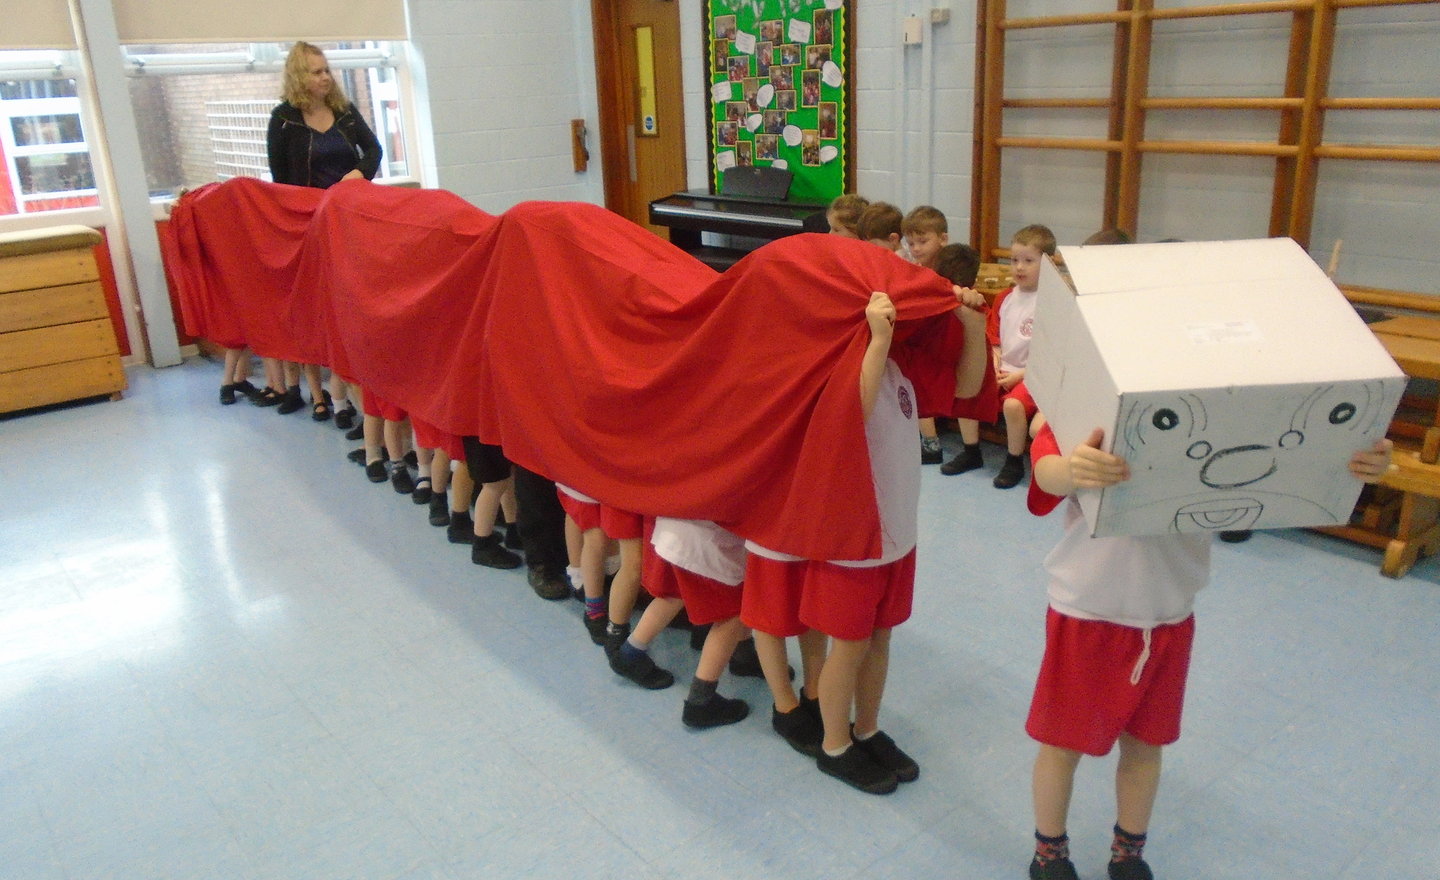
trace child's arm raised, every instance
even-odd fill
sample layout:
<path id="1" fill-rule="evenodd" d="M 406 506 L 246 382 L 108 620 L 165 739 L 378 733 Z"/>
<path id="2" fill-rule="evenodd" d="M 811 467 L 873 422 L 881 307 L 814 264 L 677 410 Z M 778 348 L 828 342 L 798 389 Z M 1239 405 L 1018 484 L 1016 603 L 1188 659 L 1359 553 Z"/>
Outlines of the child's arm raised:
<path id="1" fill-rule="evenodd" d="M 986 359 L 990 357 L 990 348 L 986 335 L 986 316 L 976 309 L 984 304 L 984 297 L 973 289 L 958 286 L 953 287 L 959 306 L 954 310 L 964 329 L 964 346 L 957 364 L 955 397 L 963 399 L 974 397 L 980 390 L 985 378 Z"/>
<path id="2" fill-rule="evenodd" d="M 1068 456 L 1048 454 L 1034 464 L 1034 479 L 1039 488 L 1050 495 L 1066 496 L 1081 488 L 1105 488 L 1129 479 L 1128 463 L 1121 457 L 1102 451 L 1099 447 L 1104 438 L 1104 429 L 1096 428 L 1089 437 Z"/>
<path id="3" fill-rule="evenodd" d="M 863 417 L 868 419 L 874 407 L 893 335 L 893 326 L 896 319 L 896 310 L 889 296 L 882 292 L 873 292 L 866 309 L 866 317 L 871 336 L 862 363 L 860 377 L 860 394 Z"/>

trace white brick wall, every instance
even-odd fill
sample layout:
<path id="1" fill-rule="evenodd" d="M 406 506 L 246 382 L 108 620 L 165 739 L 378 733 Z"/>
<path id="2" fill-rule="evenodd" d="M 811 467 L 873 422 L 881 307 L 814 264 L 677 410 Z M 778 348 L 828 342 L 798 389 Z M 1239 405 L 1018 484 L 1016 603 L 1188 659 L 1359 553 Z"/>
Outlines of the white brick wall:
<path id="1" fill-rule="evenodd" d="M 596 104 L 589 0 L 410 0 L 413 33 L 429 85 L 439 184 L 494 212 L 531 197 L 604 202 L 595 138 L 590 172 L 570 171 L 568 119 L 583 116 L 594 126 Z M 892 201 L 904 209 L 927 202 L 945 211 L 955 240 L 968 238 L 973 128 L 975 0 L 856 0 L 856 188 L 867 197 Z M 1312 252 L 1324 263 L 1336 238 L 1345 239 L 1339 277 L 1349 282 L 1440 293 L 1440 214 L 1432 198 L 1440 165 L 1340 162 L 1322 161 Z M 1145 158 L 1139 232 L 1143 239 L 1245 237 L 1266 234 L 1273 164 L 1263 159 L 1152 155 Z M 1158 26 L 1150 92 L 1159 95 L 1275 95 L 1282 86 L 1288 15 L 1166 22 Z M 1440 95 L 1440 6 L 1342 10 L 1332 92 L 1347 96 Z M 1007 149 L 1002 177 L 1002 238 L 1026 222 L 1048 222 L 1063 242 L 1078 242 L 1099 226 L 1103 166 L 1100 154 Z M 1109 95 L 1111 30 L 1098 27 L 1071 30 L 1011 32 L 1007 82 L 1009 95 Z M 707 178 L 701 1 L 680 0 L 689 186 L 704 187 Z M 1273 140 L 1278 115 L 1272 112 L 1167 112 L 1150 113 L 1150 136 Z M 1434 114 L 1335 112 L 1327 120 L 1328 141 L 1439 144 Z M 1008 112 L 1007 130 L 1017 133 L 1104 136 L 1105 114 L 1098 111 Z M 928 29 L 925 47 L 901 46 L 901 22 L 908 14 L 927 19 L 931 6 L 950 8 L 951 21 Z M 1054 13 L 1054 0 L 1009 0 L 1012 17 Z M 1111 10 L 1110 0 L 1073 0 L 1066 12 Z M 1166 5 L 1200 5 L 1214 0 L 1166 0 Z"/>

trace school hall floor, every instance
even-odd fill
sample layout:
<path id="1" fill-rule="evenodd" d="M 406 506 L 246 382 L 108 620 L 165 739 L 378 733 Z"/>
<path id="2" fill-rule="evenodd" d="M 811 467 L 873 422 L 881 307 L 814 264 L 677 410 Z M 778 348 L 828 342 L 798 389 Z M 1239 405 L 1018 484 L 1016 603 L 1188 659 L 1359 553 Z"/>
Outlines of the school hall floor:
<path id="1" fill-rule="evenodd" d="M 126 398 L 0 419 L 0 876 L 17 880 L 576 878 L 798 880 L 805 878 L 1024 878 L 1032 842 L 1028 772 L 1035 748 L 1021 729 L 1042 644 L 1044 603 L 1040 560 L 1059 535 L 1059 514 L 1042 520 L 1025 513 L 1023 487 L 1003 493 L 989 484 L 1001 450 L 987 447 L 988 471 L 949 478 L 925 469 L 915 617 L 896 631 L 883 726 L 921 763 L 921 779 L 887 798 L 860 794 L 821 774 L 771 732 L 764 683 L 725 677 L 720 690 L 749 700 L 753 715 L 736 726 L 695 733 L 680 726 L 681 702 L 695 663 L 685 632 L 667 631 L 654 651 L 681 683 L 650 693 L 613 676 L 582 630 L 579 604 L 537 600 L 520 573 L 481 569 L 425 520 L 425 508 L 362 476 L 337 428 L 247 404 L 217 405 L 218 366 L 195 359 L 169 370 L 132 369 Z M 1214 582 L 1201 596 L 1185 733 L 1168 758 L 1147 854 L 1160 879 L 1435 877 L 1440 863 L 1440 563 L 1426 562 L 1398 582 L 1380 577 L 1376 552 L 1292 530 L 1214 548 Z M 1082 761 L 1072 813 L 1071 842 L 1082 878 L 1103 878 L 1113 814 L 1113 758 Z"/>

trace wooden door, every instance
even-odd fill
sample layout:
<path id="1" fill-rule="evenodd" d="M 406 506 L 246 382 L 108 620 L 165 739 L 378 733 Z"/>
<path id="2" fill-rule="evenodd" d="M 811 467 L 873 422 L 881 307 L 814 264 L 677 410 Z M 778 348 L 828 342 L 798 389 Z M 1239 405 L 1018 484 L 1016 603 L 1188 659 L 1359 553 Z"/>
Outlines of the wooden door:
<path id="1" fill-rule="evenodd" d="M 661 228 L 648 225 L 648 202 L 685 189 L 684 121 L 678 1 L 672 0 L 592 0 L 600 118 L 600 131 L 606 207 L 660 234 Z"/>

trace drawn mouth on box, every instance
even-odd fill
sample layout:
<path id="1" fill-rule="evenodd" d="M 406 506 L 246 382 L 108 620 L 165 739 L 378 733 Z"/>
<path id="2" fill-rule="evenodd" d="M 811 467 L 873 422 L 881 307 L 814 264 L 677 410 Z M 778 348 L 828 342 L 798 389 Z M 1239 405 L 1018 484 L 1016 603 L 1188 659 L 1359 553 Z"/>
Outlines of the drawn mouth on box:
<path id="1" fill-rule="evenodd" d="M 1187 505 L 1177 511 L 1174 522 L 1176 530 L 1182 532 L 1228 530 L 1238 530 L 1253 527 L 1263 510 L 1263 503 L 1253 499 L 1212 499 Z"/>

